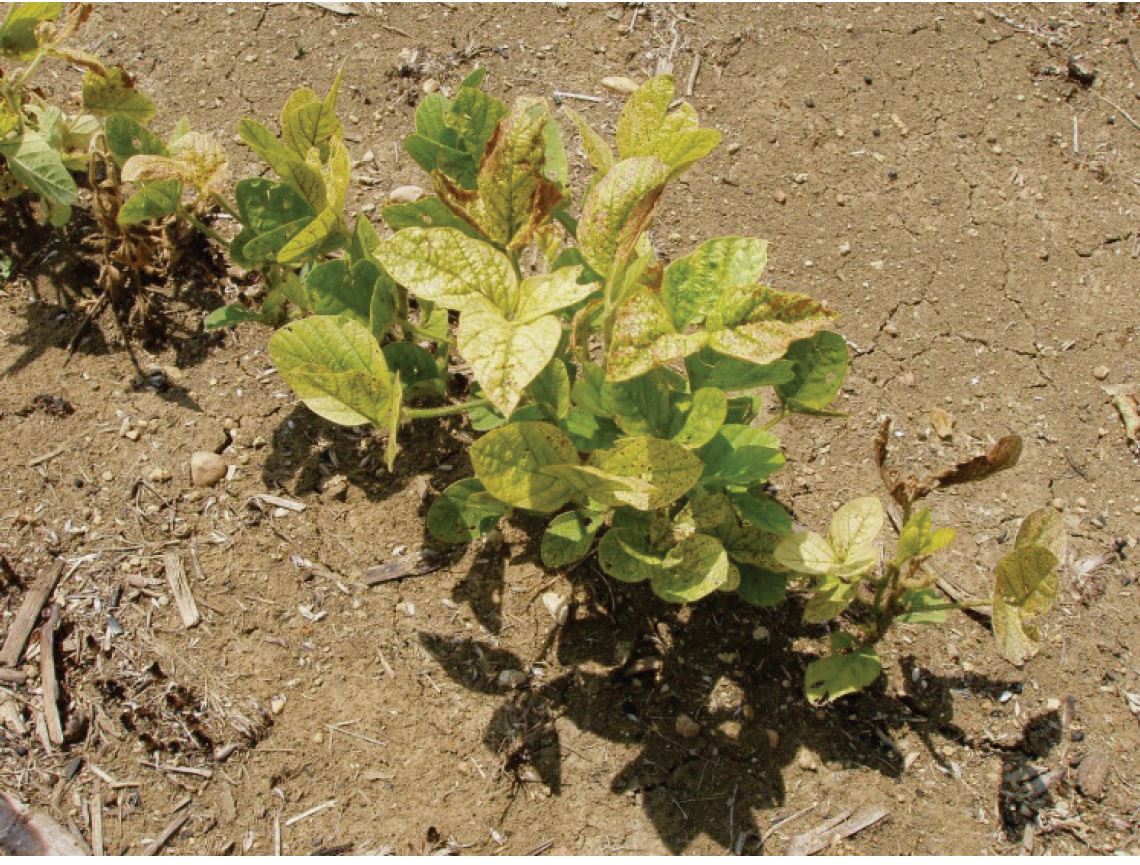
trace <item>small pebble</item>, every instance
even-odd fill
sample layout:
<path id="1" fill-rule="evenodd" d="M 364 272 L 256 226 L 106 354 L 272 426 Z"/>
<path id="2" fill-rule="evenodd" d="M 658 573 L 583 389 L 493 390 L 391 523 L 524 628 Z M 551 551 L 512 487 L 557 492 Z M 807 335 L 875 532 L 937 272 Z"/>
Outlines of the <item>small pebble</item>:
<path id="1" fill-rule="evenodd" d="M 740 151 L 741 147 L 740 143 L 730 143 L 726 149 L 728 154 L 731 155 L 735 154 Z"/>
<path id="2" fill-rule="evenodd" d="M 763 626 L 758 626 L 753 629 L 752 636 L 753 640 L 763 641 L 768 639 L 770 635 L 769 629 Z"/>
<path id="3" fill-rule="evenodd" d="M 503 669 L 498 675 L 497 680 L 499 687 L 512 688 L 517 688 L 526 683 L 527 679 L 526 673 L 520 670 L 514 669 Z"/>
<path id="4" fill-rule="evenodd" d="M 781 739 L 779 732 L 772 728 L 765 729 L 765 734 L 768 747 L 773 750 L 778 749 Z"/>
<path id="5" fill-rule="evenodd" d="M 1064 499 L 1060 497 L 1055 497 L 1051 502 L 1051 506 L 1058 511 L 1062 511 L 1065 509 L 1066 503 Z"/>
<path id="6" fill-rule="evenodd" d="M 776 203 L 781 205 L 785 203 L 787 199 L 786 193 L 782 190 L 776 190 L 773 195 L 773 199 Z"/>
<path id="7" fill-rule="evenodd" d="M 692 739 L 697 737 L 701 731 L 701 725 L 685 714 L 679 714 L 675 721 L 675 730 L 678 735 L 686 739 Z"/>
<path id="8" fill-rule="evenodd" d="M 190 472 L 192 485 L 200 487 L 209 487 L 219 482 L 226 474 L 228 468 L 225 460 L 218 454 L 207 451 L 196 451 L 190 457 Z"/>
<path id="9" fill-rule="evenodd" d="M 852 249 L 850 243 L 845 241 L 839 247 L 839 253 L 841 256 L 845 256 L 849 255 Z"/>
<path id="10" fill-rule="evenodd" d="M 1098 380 L 1103 380 L 1107 378 L 1110 371 L 1108 367 L 1104 365 L 1101 365 L 1094 368 L 1092 372 L 1093 376 Z"/>
<path id="11" fill-rule="evenodd" d="M 101 476 L 103 481 L 108 482 L 112 481 L 114 478 L 114 474 L 108 470 L 103 472 Z"/>
<path id="12" fill-rule="evenodd" d="M 411 185 L 407 185 L 394 188 L 389 194 L 389 201 L 396 203 L 410 203 L 419 200 L 423 195 L 423 190 L 419 186 Z"/>

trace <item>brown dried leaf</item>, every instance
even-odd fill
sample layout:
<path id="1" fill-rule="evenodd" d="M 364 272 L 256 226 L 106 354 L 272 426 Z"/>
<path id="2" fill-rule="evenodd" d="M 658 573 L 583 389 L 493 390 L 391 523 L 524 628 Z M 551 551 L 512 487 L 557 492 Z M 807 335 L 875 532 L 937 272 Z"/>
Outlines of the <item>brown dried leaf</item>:
<path id="1" fill-rule="evenodd" d="M 1023 439 L 1017 435 L 1010 435 L 1002 438 L 984 454 L 959 463 L 951 468 L 945 469 L 934 477 L 932 486 L 946 486 L 982 480 L 996 473 L 1014 466 L 1019 460 L 1023 447 Z"/>

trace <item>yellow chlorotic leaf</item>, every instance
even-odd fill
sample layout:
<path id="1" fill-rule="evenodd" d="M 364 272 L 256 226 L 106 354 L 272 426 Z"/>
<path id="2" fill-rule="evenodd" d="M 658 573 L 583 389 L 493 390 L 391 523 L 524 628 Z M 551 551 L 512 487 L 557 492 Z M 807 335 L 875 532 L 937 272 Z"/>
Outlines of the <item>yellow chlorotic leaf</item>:
<path id="1" fill-rule="evenodd" d="M 828 541 L 816 532 L 798 532 L 787 536 L 778 544 L 773 552 L 773 558 L 784 569 L 792 572 L 820 576 L 825 576 L 833 572 L 841 563 Z"/>
<path id="2" fill-rule="evenodd" d="M 1035 620 L 1053 605 L 1058 594 L 1057 557 L 1050 549 L 1034 544 L 1018 544 L 998 563 L 993 597 L 992 618 L 994 635 L 1001 653 L 1011 663 L 1020 666 L 1036 653 L 1040 639 Z"/>
<path id="3" fill-rule="evenodd" d="M 561 339 L 562 323 L 550 314 L 527 322 L 508 321 L 499 311 L 485 303 L 467 307 L 461 314 L 457 337 L 458 350 L 471 366 L 476 380 L 496 408 L 505 415 L 510 415 L 518 404 L 525 389 L 552 359 Z"/>
<path id="4" fill-rule="evenodd" d="M 872 496 L 867 496 L 848 502 L 837 511 L 832 520 L 830 532 L 830 542 L 836 553 L 841 559 L 845 559 L 850 551 L 857 547 L 873 545 L 878 538 L 883 526 L 884 518 L 884 510 L 879 498 Z"/>
<path id="5" fill-rule="evenodd" d="M 508 317 L 520 321 L 528 321 L 575 304 L 584 299 L 599 288 L 597 283 L 580 284 L 578 280 L 582 270 L 582 266 L 570 266 L 561 268 L 550 274 L 545 274 L 529 277 L 523 280 L 519 288 L 517 308 L 508 311 Z"/>
<path id="6" fill-rule="evenodd" d="M 619 154 L 622 159 L 654 154 L 659 137 L 675 92 L 675 83 L 672 75 L 665 74 L 653 77 L 640 86 L 628 99 L 619 117 L 616 134 Z"/>
<path id="7" fill-rule="evenodd" d="M 680 334 L 674 326 L 668 310 L 658 294 L 642 288 L 633 294 L 620 307 L 615 317 L 606 360 L 606 374 L 609 381 L 624 381 L 642 375 L 657 366 L 670 364 L 698 351 L 704 344 L 707 335 L 701 332 Z"/>
<path id="8" fill-rule="evenodd" d="M 567 437 L 555 427 L 547 423 L 526 421 L 509 423 L 491 431 L 475 442 L 470 451 L 473 466 L 477 477 L 492 496 L 510 506 L 549 513 L 557 510 L 573 496 L 574 488 L 547 468 L 555 466 L 579 463 L 577 452 Z"/>
<path id="9" fill-rule="evenodd" d="M 438 172 L 434 175 L 440 198 L 496 244 L 508 249 L 518 249 L 528 243 L 538 227 L 546 222 L 562 195 L 557 185 L 544 175 L 546 143 L 544 131 L 550 117 L 545 101 L 536 99 L 520 99 L 509 114 L 500 121 L 488 145 L 478 171 L 476 193 L 463 189 Z"/>
<path id="10" fill-rule="evenodd" d="M 515 309 L 518 300 L 519 286 L 515 271 L 509 258 L 491 245 L 473 238 L 454 228 L 406 228 L 384 241 L 374 250 L 374 254 L 388 273 L 415 296 L 453 310 L 463 311 L 468 308 L 480 307 L 488 302 L 502 313 Z"/>
<path id="11" fill-rule="evenodd" d="M 644 156 L 620 161 L 591 189 L 585 200 L 578 226 L 577 238 L 583 255 L 591 267 L 602 276 L 609 276 L 616 262 L 623 262 L 633 255 L 638 240 L 648 227 L 658 200 L 669 175 L 669 166 L 653 156 Z"/>
<path id="12" fill-rule="evenodd" d="M 661 508 L 675 501 L 691 489 L 700 477 L 703 465 L 698 457 L 682 446 L 666 440 L 648 437 L 622 439 L 612 448 L 595 451 L 590 457 L 590 465 L 616 477 L 632 479 L 649 485 L 650 491 L 644 505 L 638 505 L 639 509 L 650 510 Z"/>
<path id="13" fill-rule="evenodd" d="M 721 353 L 757 364 L 766 364 L 781 359 L 793 342 L 810 337 L 827 326 L 837 316 L 825 306 L 807 296 L 776 291 L 764 286 L 758 286 L 750 292 L 742 292 L 737 297 L 725 299 L 735 308 L 720 311 L 722 326 L 713 329 L 709 336 L 709 345 Z"/>
<path id="14" fill-rule="evenodd" d="M 583 150 L 588 160 L 601 177 L 613 166 L 615 160 L 612 150 L 600 134 L 595 131 L 581 114 L 569 106 L 565 105 L 563 109 L 573 122 L 578 130 Z"/>

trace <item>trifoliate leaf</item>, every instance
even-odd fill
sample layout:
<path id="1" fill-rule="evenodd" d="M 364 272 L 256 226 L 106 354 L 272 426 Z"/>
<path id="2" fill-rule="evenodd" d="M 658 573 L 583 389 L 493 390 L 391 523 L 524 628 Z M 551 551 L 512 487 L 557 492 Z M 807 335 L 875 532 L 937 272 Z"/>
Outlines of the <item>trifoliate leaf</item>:
<path id="1" fill-rule="evenodd" d="M 135 88 L 132 78 L 120 67 L 110 67 L 102 74 L 94 70 L 88 70 L 85 75 L 82 87 L 82 101 L 84 109 L 99 116 L 119 114 L 127 116 L 144 125 L 155 115 L 155 105 L 151 99 Z"/>
<path id="2" fill-rule="evenodd" d="M 867 550 L 872 550 L 881 532 L 884 520 L 884 511 L 881 501 L 875 495 L 856 499 L 843 505 L 834 515 L 830 526 L 829 541 L 840 561 L 849 562 L 855 557 L 868 555 Z M 869 553 L 872 558 L 877 558 L 873 552 Z"/>
<path id="3" fill-rule="evenodd" d="M 124 202 L 120 209 L 116 218 L 118 224 L 123 226 L 134 225 L 151 220 L 164 218 L 174 213 L 181 202 L 182 194 L 182 184 L 177 180 L 159 180 L 147 184 Z"/>
<path id="4" fill-rule="evenodd" d="M 670 504 L 692 488 L 700 477 L 702 469 L 701 461 L 691 452 L 678 444 L 657 438 L 641 437 L 621 439 L 613 448 L 596 451 L 590 457 L 589 465 L 614 476 L 642 482 L 650 487 L 644 504 L 634 505 L 644 510 L 654 510 Z"/>
<path id="5" fill-rule="evenodd" d="M 598 548 L 598 562 L 603 571 L 608 575 L 622 582 L 633 583 L 649 580 L 676 562 L 675 552 L 663 555 L 644 549 L 642 541 L 637 532 L 630 529 L 613 527 L 604 534 Z"/>
<path id="6" fill-rule="evenodd" d="M 529 322 L 509 321 L 497 310 L 485 304 L 481 307 L 472 305 L 461 314 L 457 337 L 458 350 L 471 366 L 475 379 L 496 408 L 506 416 L 515 410 L 525 390 L 554 357 L 562 332 L 562 324 L 550 314 Z"/>
<path id="7" fill-rule="evenodd" d="M 811 624 L 822 624 L 835 618 L 845 610 L 855 598 L 856 585 L 829 576 L 818 579 L 805 606 L 804 613 L 804 622 Z"/>
<path id="8" fill-rule="evenodd" d="M 741 565 L 740 569 L 740 583 L 736 591 L 739 596 L 748 603 L 761 607 L 773 607 L 783 603 L 786 597 L 787 578 L 784 574 L 749 565 Z"/>
<path id="9" fill-rule="evenodd" d="M 724 425 L 728 410 L 728 400 L 726 394 L 718 388 L 704 387 L 697 390 L 686 400 L 688 404 L 679 406 L 676 401 L 672 404 L 674 411 L 673 418 L 678 417 L 678 409 L 683 411 L 687 410 L 687 414 L 680 415 L 683 419 L 679 427 L 671 436 L 671 440 L 687 448 L 700 448 L 709 442 Z"/>
<path id="10" fill-rule="evenodd" d="M 765 480 L 785 463 L 778 438 L 773 434 L 764 430 L 737 424 L 726 424 L 720 428 L 710 441 L 701 448 L 700 454 L 704 464 L 703 482 L 707 485 L 736 485 L 746 487 Z"/>
<path id="11" fill-rule="evenodd" d="M 18 182 L 46 201 L 61 206 L 70 206 L 77 201 L 77 187 L 56 149 L 39 133 L 27 127 L 22 133 L 14 137 L 9 137 L 0 142 L 0 154 L 5 158 L 8 170 Z"/>
<path id="12" fill-rule="evenodd" d="M 955 536 L 954 530 L 949 528 L 934 529 L 930 509 L 923 509 L 912 514 L 900 532 L 895 559 L 896 564 L 901 564 L 913 558 L 928 556 L 950 544 Z"/>
<path id="13" fill-rule="evenodd" d="M 782 292 L 763 286 L 756 286 L 751 290 L 723 295 L 718 308 L 706 318 L 709 324 L 708 345 L 717 352 L 759 365 L 768 364 L 782 359 L 793 342 L 811 337 L 828 325 L 835 316 L 827 307 L 804 295 Z"/>
<path id="14" fill-rule="evenodd" d="M 753 489 L 745 492 L 729 492 L 728 497 L 741 518 L 752 525 L 770 533 L 780 535 L 790 534 L 792 525 L 791 516 L 785 508 L 769 495 L 757 489 Z"/>
<path id="15" fill-rule="evenodd" d="M 673 324 L 669 312 L 658 295 L 646 289 L 640 289 L 626 299 L 616 314 L 606 360 L 606 375 L 608 381 L 623 381 L 643 375 L 653 369 L 682 359 L 700 349 L 707 337 L 703 332 L 679 333 Z"/>

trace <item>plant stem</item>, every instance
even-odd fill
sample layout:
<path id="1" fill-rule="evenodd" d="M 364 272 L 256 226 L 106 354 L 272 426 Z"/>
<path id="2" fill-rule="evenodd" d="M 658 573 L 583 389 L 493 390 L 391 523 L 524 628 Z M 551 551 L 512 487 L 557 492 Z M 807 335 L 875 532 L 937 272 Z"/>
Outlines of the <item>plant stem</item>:
<path id="1" fill-rule="evenodd" d="M 488 399 L 481 398 L 451 405 L 432 408 L 425 408 L 421 409 L 409 408 L 404 409 L 404 416 L 410 419 L 427 419 L 438 418 L 461 413 L 490 404 Z"/>
<path id="2" fill-rule="evenodd" d="M 240 224 L 241 220 L 239 215 L 218 192 L 214 192 L 210 194 L 209 200 L 213 203 L 220 209 L 230 216 Z"/>
<path id="3" fill-rule="evenodd" d="M 198 231 L 205 236 L 213 240 L 223 246 L 228 246 L 228 241 L 211 227 L 202 222 L 189 211 L 180 205 L 176 211 L 177 215 L 184 219 Z"/>
<path id="4" fill-rule="evenodd" d="M 918 612 L 931 612 L 983 608 L 992 606 L 992 601 L 985 599 L 968 599 L 960 602 L 949 602 L 922 607 Z"/>

